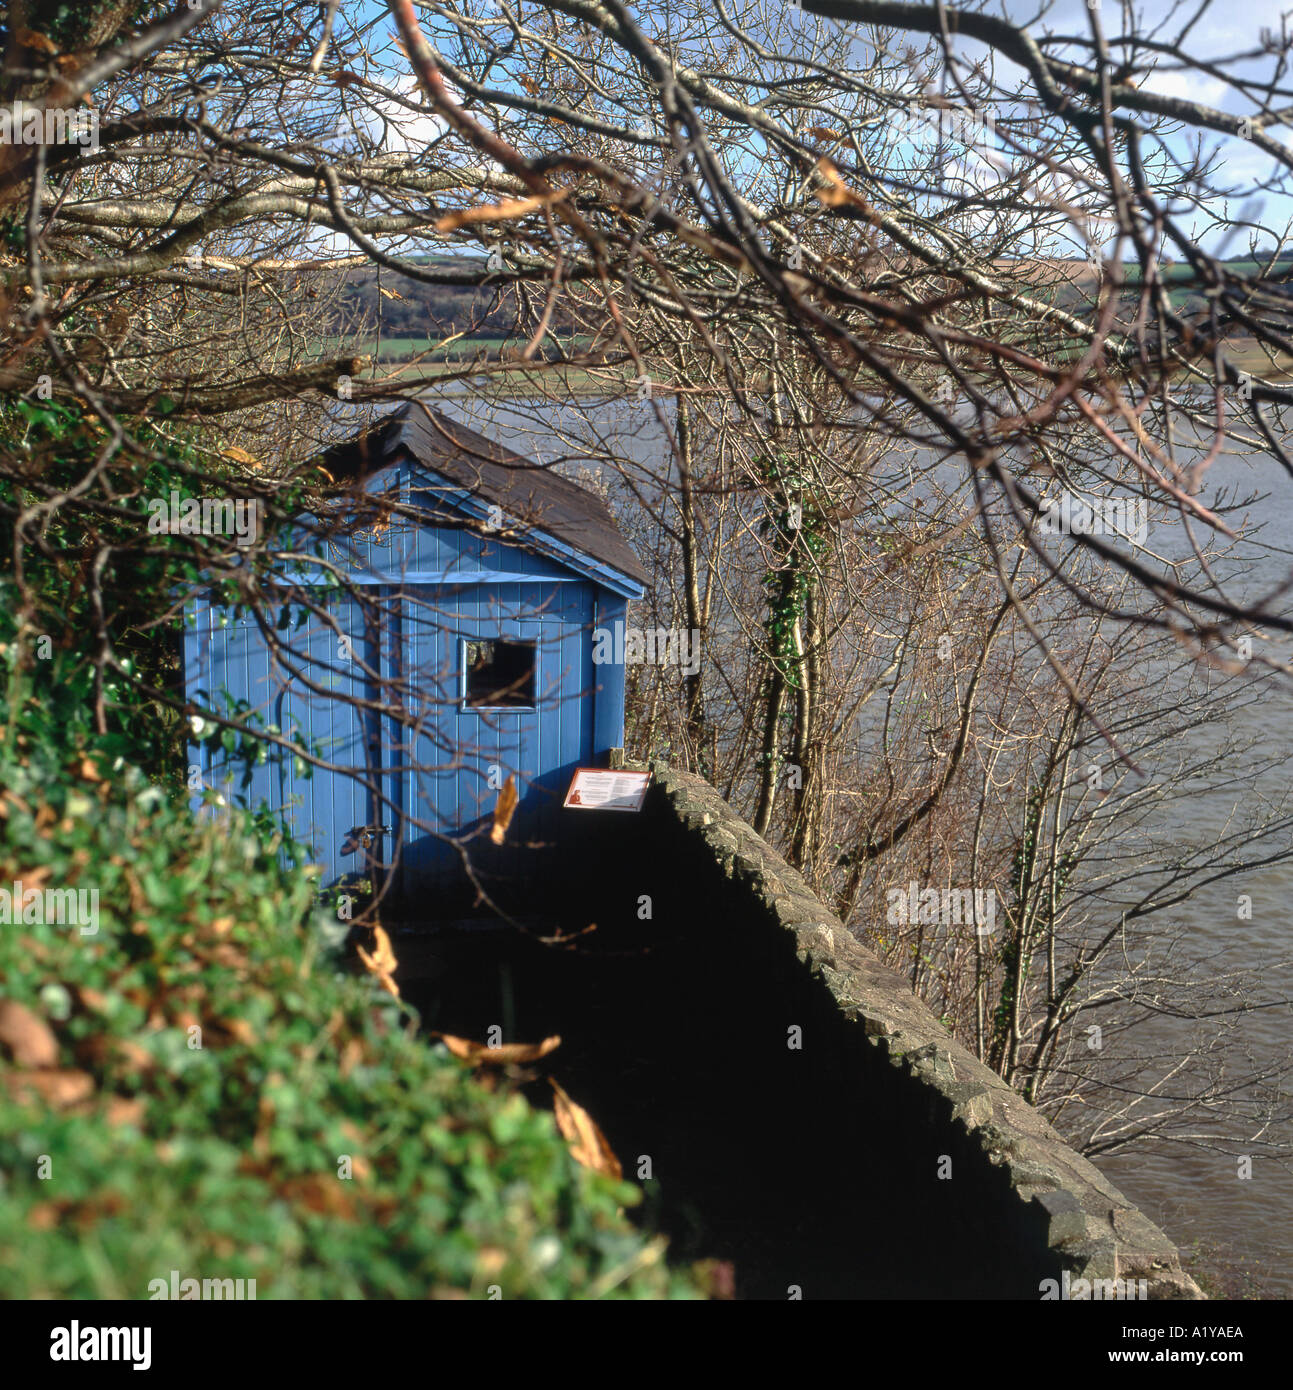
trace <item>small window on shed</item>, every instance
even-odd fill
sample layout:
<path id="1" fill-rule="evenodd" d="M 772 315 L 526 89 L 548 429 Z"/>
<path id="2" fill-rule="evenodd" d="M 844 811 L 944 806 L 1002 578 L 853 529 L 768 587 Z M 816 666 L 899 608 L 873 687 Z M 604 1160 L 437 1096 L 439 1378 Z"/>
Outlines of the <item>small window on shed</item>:
<path id="1" fill-rule="evenodd" d="M 476 707 L 511 707 L 534 708 L 536 643 L 496 639 L 492 640 L 468 640 L 464 642 L 465 660 L 464 698 L 466 705 Z"/>

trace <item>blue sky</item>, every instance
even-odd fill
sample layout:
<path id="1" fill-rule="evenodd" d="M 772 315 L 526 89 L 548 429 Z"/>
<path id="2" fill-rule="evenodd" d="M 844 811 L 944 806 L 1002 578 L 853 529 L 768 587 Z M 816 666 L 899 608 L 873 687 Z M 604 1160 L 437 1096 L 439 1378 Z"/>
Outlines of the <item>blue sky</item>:
<path id="1" fill-rule="evenodd" d="M 1185 46 L 1187 53 L 1213 63 L 1259 46 L 1263 29 L 1280 33 L 1287 15 L 1293 22 L 1293 0 L 1247 0 L 1240 6 L 1232 0 L 1207 6 L 1154 0 L 1132 7 L 1139 31 L 1171 39 L 1194 18 Z M 1223 156 L 1223 178 L 1232 195 L 1215 207 L 1217 212 L 1245 214 L 1279 234 L 1293 218 L 1293 196 L 1281 190 L 1260 190 L 1257 185 L 1278 175 L 1275 162 L 1249 141 L 1204 131 L 1204 149 L 1220 148 Z M 1152 90 L 1199 101 L 1236 116 L 1250 113 L 1253 107 L 1221 79 L 1205 73 L 1176 71 L 1165 61 L 1141 84 Z M 975 4 L 975 8 L 1026 23 L 1035 34 L 1088 34 L 1089 14 L 1085 0 L 1062 0 L 1048 7 L 1008 2 L 1001 4 Z M 1181 221 L 1208 250 L 1236 256 L 1247 250 L 1247 236 L 1226 238 L 1208 228 L 1208 217 L 1187 213 Z M 365 0 L 361 6 L 345 8 L 352 22 L 375 21 L 373 37 L 379 44 L 395 27 L 379 0 Z M 436 133 L 434 118 L 405 116 L 401 119 L 407 145 L 414 148 Z M 1124 6 L 1112 0 L 1096 0 L 1106 36 L 1114 40 L 1124 28 Z M 1276 59 L 1263 55 L 1232 69 L 1250 78 L 1272 74 Z M 998 82 L 1009 88 L 1024 76 L 1004 59 L 995 59 Z M 414 86 L 406 65 L 390 74 L 392 87 L 411 93 Z M 433 42 L 436 28 L 445 24 L 430 10 L 420 10 L 421 25 Z M 797 27 L 831 23 L 790 9 L 787 22 Z M 1193 136 L 1168 137 L 1168 144 L 1180 158 L 1187 158 Z M 630 7 L 650 32 L 658 5 Z M 971 60 L 983 53 L 982 46 L 962 40 L 959 49 Z M 1267 132 L 1283 143 L 1293 143 L 1293 131 L 1275 127 Z M 994 178 L 989 167 L 980 163 L 978 177 Z M 404 61 L 392 48 L 388 53 L 392 64 Z M 1060 253 L 1082 254 L 1076 243 Z"/>
<path id="2" fill-rule="evenodd" d="M 1136 30 L 1171 42 L 1194 19 L 1183 45 L 1186 54 L 1212 65 L 1261 46 L 1263 29 L 1279 35 L 1287 23 L 1293 28 L 1293 4 L 1288 0 L 1247 0 L 1243 3 L 1182 4 L 1159 0 L 1126 7 L 1111 0 L 1096 0 L 1103 32 L 1111 40 L 1124 33 L 1125 13 L 1133 13 Z M 1293 197 L 1281 190 L 1262 190 L 1257 186 L 1278 177 L 1279 165 L 1268 155 L 1244 139 L 1205 130 L 1202 147 L 1221 151 L 1220 178 L 1234 194 L 1222 204 L 1231 215 L 1245 212 L 1280 234 L 1293 217 Z M 1229 87 L 1221 76 L 1179 70 L 1180 65 L 1165 59 L 1140 85 L 1145 89 L 1202 103 L 1238 117 L 1254 112 L 1252 103 Z M 1034 34 L 1071 35 L 1091 33 L 1088 6 L 1080 0 L 1063 0 L 1048 7 L 1011 2 L 1004 4 L 975 4 L 975 9 L 1025 23 Z M 1225 239 L 1207 227 L 1208 218 L 1191 215 L 1182 219 L 1208 250 L 1233 255 L 1246 251 L 1246 238 Z M 1275 74 L 1276 58 L 1266 55 L 1225 67 L 1226 71 L 1249 78 L 1266 78 Z M 1008 86 L 1025 75 L 1007 60 L 996 59 L 997 80 Z M 1186 157 L 1196 136 L 1169 136 L 1166 143 L 1180 158 Z M 971 61 L 985 52 L 981 44 L 962 41 L 959 48 Z M 1293 131 L 1275 126 L 1266 132 L 1281 143 L 1290 144 Z M 1292 71 L 1284 77 L 1285 86 L 1293 86 Z"/>

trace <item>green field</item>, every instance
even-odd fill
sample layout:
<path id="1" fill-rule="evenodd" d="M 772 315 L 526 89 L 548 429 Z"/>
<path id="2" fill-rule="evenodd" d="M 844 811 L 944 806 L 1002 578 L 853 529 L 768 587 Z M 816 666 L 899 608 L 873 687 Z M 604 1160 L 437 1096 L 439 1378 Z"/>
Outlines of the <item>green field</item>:
<path id="1" fill-rule="evenodd" d="M 441 337 L 425 338 L 387 336 L 366 343 L 361 350 L 362 355 L 374 356 L 383 361 L 402 361 L 419 354 L 431 353 L 434 359 L 445 360 L 469 359 L 478 355 L 497 353 L 503 341 L 497 338 L 467 337 L 457 339 L 444 348 L 435 349 L 444 341 Z"/>
<path id="2" fill-rule="evenodd" d="M 325 338 L 318 342 L 320 355 L 340 355 L 348 352 L 389 363 L 406 361 L 420 355 L 433 362 L 461 362 L 484 356 L 496 356 L 502 347 L 523 348 L 525 340 L 513 336 L 505 339 L 497 336 L 471 336 L 456 338 L 446 346 L 443 334 L 429 337 L 385 336 L 379 339 L 358 339 L 346 337 Z M 591 341 L 587 336 L 558 341 L 550 336 L 544 342 L 545 349 L 551 351 L 555 348 L 570 352 L 579 350 Z"/>

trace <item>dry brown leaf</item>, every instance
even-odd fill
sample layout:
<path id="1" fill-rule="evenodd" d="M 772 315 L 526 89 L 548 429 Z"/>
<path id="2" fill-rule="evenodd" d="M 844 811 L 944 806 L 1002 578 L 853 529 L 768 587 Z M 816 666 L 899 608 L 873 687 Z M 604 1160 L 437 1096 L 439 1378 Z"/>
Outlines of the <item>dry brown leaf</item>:
<path id="1" fill-rule="evenodd" d="M 342 1050 L 339 1067 L 341 1076 L 346 1079 L 358 1064 L 362 1063 L 364 1055 L 363 1046 L 357 1038 L 352 1038 L 347 1041 Z"/>
<path id="2" fill-rule="evenodd" d="M 360 946 L 359 953 L 364 963 L 369 969 L 378 974 L 389 974 L 399 963 L 391 946 L 391 940 L 388 936 L 386 927 L 373 927 L 373 951 L 371 955 Z"/>
<path id="3" fill-rule="evenodd" d="M 378 982 L 381 987 L 395 998 L 400 998 L 400 990 L 393 977 L 388 974 L 382 974 L 378 976 Z"/>
<path id="4" fill-rule="evenodd" d="M 399 990 L 393 978 L 393 974 L 398 965 L 388 935 L 380 925 L 374 925 L 373 930 L 374 950 L 370 953 L 360 946 L 356 948 L 361 961 L 370 972 L 377 976 L 381 986 L 395 997 L 400 998 Z"/>
<path id="5" fill-rule="evenodd" d="M 814 170 L 826 187 L 814 187 L 814 195 L 825 205 L 831 207 L 850 205 L 868 212 L 872 210 L 866 199 L 847 186 L 836 168 L 830 160 L 824 157 L 819 159 Z"/>
<path id="6" fill-rule="evenodd" d="M 475 1041 L 441 1033 L 432 1035 L 443 1041 L 451 1053 L 462 1060 L 475 1064 L 501 1065 L 530 1063 L 538 1060 L 555 1050 L 561 1043 L 560 1035 L 553 1035 L 536 1044 L 513 1043 L 492 1047 Z"/>
<path id="7" fill-rule="evenodd" d="M 101 779 L 98 769 L 94 761 L 88 757 L 83 757 L 80 764 L 79 775 L 84 780 L 98 783 Z"/>
<path id="8" fill-rule="evenodd" d="M 489 222 L 509 220 L 525 216 L 565 198 L 569 192 L 566 188 L 550 194 L 518 199 L 507 199 L 495 205 L 485 205 L 452 212 L 438 219 L 434 224 L 434 230 L 442 233 L 452 231 L 467 225 Z"/>
<path id="9" fill-rule="evenodd" d="M 217 1029 L 228 1034 L 236 1041 L 244 1045 L 251 1046 L 256 1042 L 255 1032 L 246 1019 L 238 1018 L 231 1018 L 218 1022 Z"/>
<path id="10" fill-rule="evenodd" d="M 495 845 L 502 845 L 519 800 L 514 776 L 509 775 L 500 793 L 494 812 L 493 824 L 490 833 L 491 842 Z"/>
<path id="11" fill-rule="evenodd" d="M 823 126 L 814 125 L 809 128 L 809 133 L 819 139 L 839 141 L 845 138 L 842 133 L 831 128 Z"/>
<path id="12" fill-rule="evenodd" d="M 111 1126 L 126 1125 L 139 1125 L 142 1121 L 145 1110 L 145 1102 L 141 1099 L 128 1099 L 114 1094 L 107 1102 L 104 1113 L 107 1121 Z"/>
<path id="13" fill-rule="evenodd" d="M 12 876 L 21 882 L 25 895 L 28 890 L 35 889 L 42 889 L 51 876 L 52 870 L 48 865 L 41 865 L 34 868 L 21 868 Z M 17 910 L 18 905 L 14 903 L 14 919 L 15 923 L 20 920 Z M 39 815 L 36 821 L 39 827 Z"/>
<path id="14" fill-rule="evenodd" d="M 53 1202 L 40 1202 L 35 1204 L 28 1210 L 27 1219 L 28 1226 L 34 1230 L 46 1231 L 56 1229 L 61 1217 L 60 1207 Z"/>
<path id="15" fill-rule="evenodd" d="M 20 44 L 27 48 L 50 55 L 58 54 L 60 50 L 57 45 L 46 35 L 28 28 L 21 28 L 16 36 Z"/>
<path id="16" fill-rule="evenodd" d="M 556 1081 L 549 1079 L 554 1091 L 554 1111 L 559 1129 L 570 1145 L 571 1154 L 578 1163 L 598 1173 L 618 1179 L 622 1177 L 622 1166 L 599 1128 L 588 1113 L 574 1102 Z"/>
<path id="17" fill-rule="evenodd" d="M 56 1037 L 46 1023 L 27 1007 L 14 1001 L 0 999 L 0 1044 L 19 1066 L 39 1069 L 56 1067 L 59 1051 Z"/>
<path id="18" fill-rule="evenodd" d="M 108 1010 L 110 1003 L 109 997 L 104 993 L 86 986 L 74 987 L 77 998 L 81 1006 L 87 1009 L 102 1013 Z"/>
<path id="19" fill-rule="evenodd" d="M 130 1039 L 118 1039 L 111 1044 L 110 1052 L 117 1065 L 142 1072 L 152 1071 L 156 1066 L 156 1061 L 150 1052 L 140 1044 Z"/>
<path id="20" fill-rule="evenodd" d="M 293 1202 L 298 1202 L 314 1213 L 337 1216 L 346 1219 L 354 1219 L 355 1207 L 346 1189 L 344 1180 L 314 1174 L 290 1178 L 281 1188 L 283 1195 Z"/>
<path id="21" fill-rule="evenodd" d="M 37 1096 L 56 1109 L 74 1105 L 90 1097 L 94 1090 L 94 1081 L 88 1073 L 70 1070 L 42 1070 L 25 1072 L 12 1072 L 4 1075 L 4 1080 L 14 1100 L 22 1101 Z"/>
<path id="22" fill-rule="evenodd" d="M 396 291 L 379 287 L 379 294 L 384 298 L 400 300 L 404 300 L 406 297 Z"/>

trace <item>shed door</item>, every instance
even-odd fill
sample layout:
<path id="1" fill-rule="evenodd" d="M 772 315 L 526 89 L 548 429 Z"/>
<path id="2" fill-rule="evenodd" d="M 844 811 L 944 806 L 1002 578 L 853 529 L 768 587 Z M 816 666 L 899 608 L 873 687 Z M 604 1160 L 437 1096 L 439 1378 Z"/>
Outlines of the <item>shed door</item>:
<path id="1" fill-rule="evenodd" d="M 560 803 L 575 767 L 591 760 L 593 747 L 592 650 L 593 587 L 582 582 L 545 582 L 465 587 L 457 592 L 407 586 L 402 593 L 399 653 L 406 665 L 401 684 L 417 729 L 394 739 L 394 798 L 402 808 L 400 886 L 413 902 L 425 889 L 463 878 L 462 857 L 445 839 L 457 840 L 478 876 L 525 873 L 558 830 Z M 501 787 L 512 776 L 520 801 L 501 848 L 492 845 L 489 836 Z"/>

